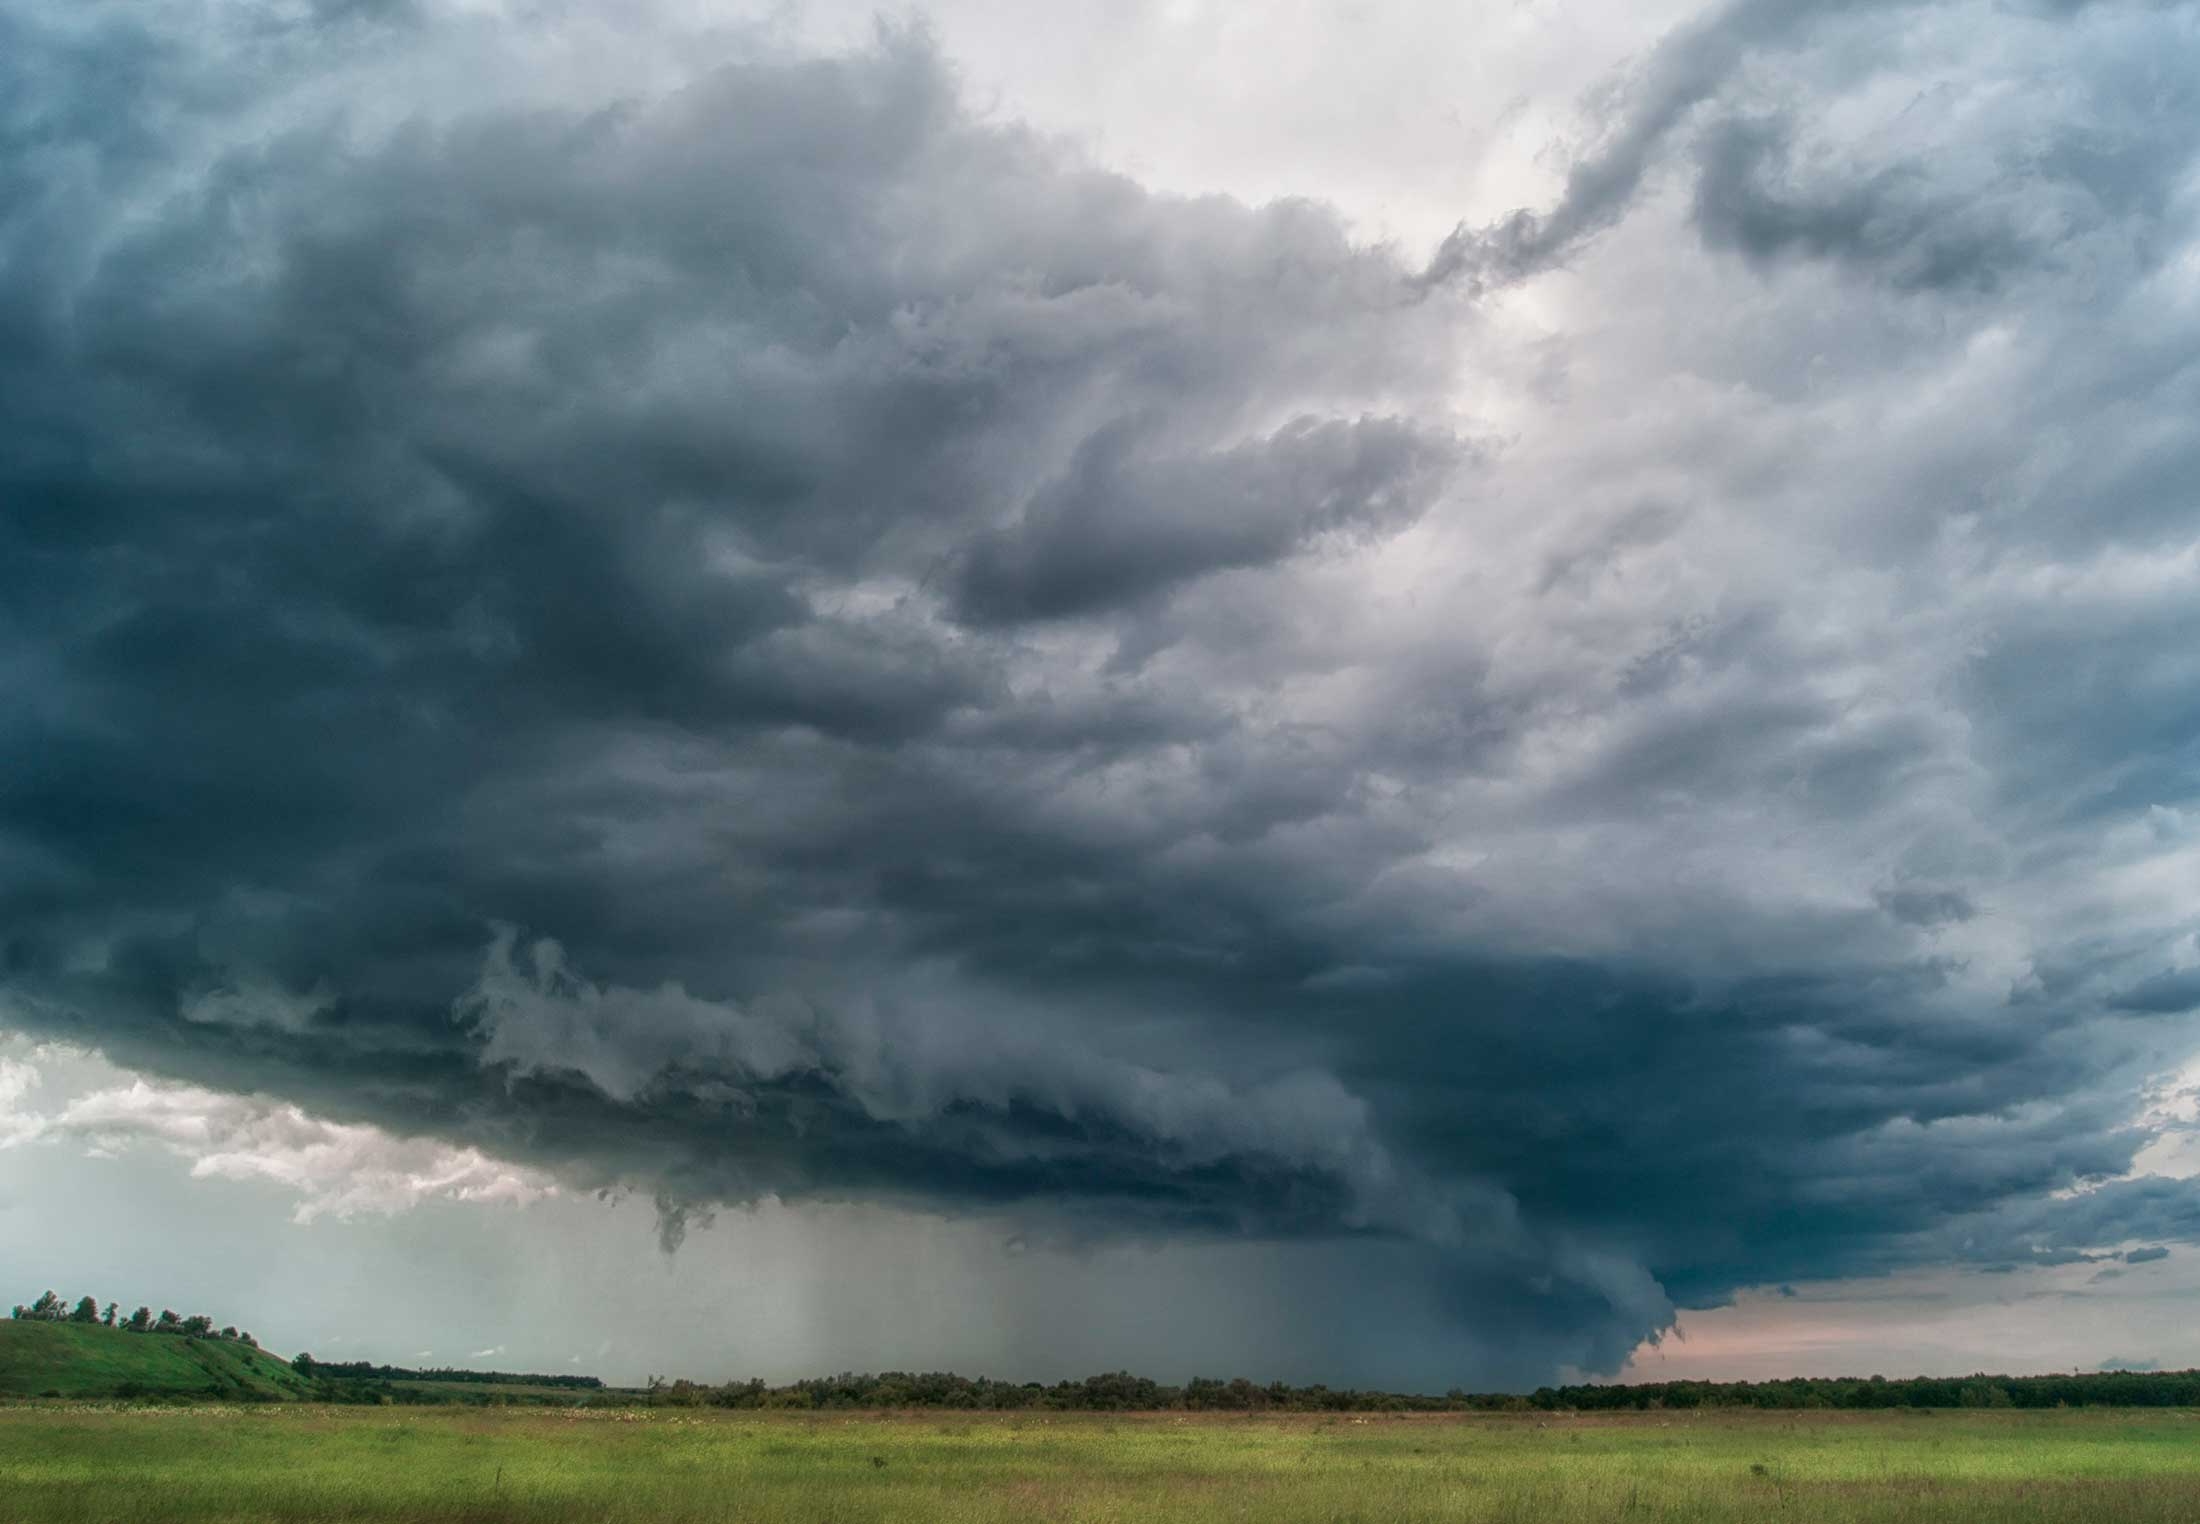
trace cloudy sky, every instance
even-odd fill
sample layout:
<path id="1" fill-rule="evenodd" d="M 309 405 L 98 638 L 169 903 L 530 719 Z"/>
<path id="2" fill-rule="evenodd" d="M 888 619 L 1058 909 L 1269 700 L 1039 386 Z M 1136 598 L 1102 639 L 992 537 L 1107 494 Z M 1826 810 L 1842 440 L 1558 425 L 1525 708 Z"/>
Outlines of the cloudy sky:
<path id="1" fill-rule="evenodd" d="M 2200 5 L 2070 0 L 1959 3 L 947 0 L 921 12 L 817 0 L 0 0 L 0 1206 L 0 1276 L 240 1320 L 286 1351 L 711 1378 L 918 1365 L 1045 1379 L 1109 1367 L 1425 1387 L 1674 1376 L 2200 1364 L 2200 155 Z"/>

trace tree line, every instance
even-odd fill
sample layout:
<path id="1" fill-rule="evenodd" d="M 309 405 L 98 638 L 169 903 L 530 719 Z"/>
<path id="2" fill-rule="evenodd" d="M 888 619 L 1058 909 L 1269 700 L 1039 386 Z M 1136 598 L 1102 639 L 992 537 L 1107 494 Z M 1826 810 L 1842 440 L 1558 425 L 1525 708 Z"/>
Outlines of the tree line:
<path id="1" fill-rule="evenodd" d="M 646 1393 L 650 1403 L 756 1409 L 934 1408 L 983 1411 L 1449 1412 L 1598 1411 L 1714 1408 L 1805 1409 L 1910 1409 L 2200 1406 L 2200 1371 L 2108 1372 L 2028 1376 L 1798 1378 L 1758 1382 L 1683 1381 L 1632 1385 L 1575 1385 L 1542 1388 L 1530 1394 L 1449 1392 L 1436 1395 L 1200 1378 L 1176 1386 L 1121 1372 L 1046 1385 L 935 1373 L 842 1374 L 774 1386 L 759 1380 L 711 1385 L 652 1377 Z"/>
<path id="2" fill-rule="evenodd" d="M 1545 1389 L 1535 1394 L 1538 1407 L 1587 1411 L 1658 1408 L 1745 1407 L 1772 1409 L 1830 1408 L 1856 1410 L 1895 1409 L 2110 1407 L 2200 1407 L 2200 1370 L 2083 1372 L 2030 1376 L 1978 1374 L 1961 1377 L 1863 1377 L 1809 1378 L 1727 1383 L 1687 1381 L 1630 1386 L 1584 1385 Z"/>
<path id="3" fill-rule="evenodd" d="M 645 1396 L 651 1404 L 757 1409 L 866 1409 L 933 1408 L 978 1411 L 1456 1412 L 1579 1411 L 1727 1408 L 1851 1410 L 2080 1407 L 2200 1407 L 2200 1370 L 2079 1372 L 2036 1376 L 1848 1377 L 1547 1386 L 1530 1393 L 1471 1393 L 1455 1388 L 1441 1396 L 1198 1377 L 1176 1386 L 1122 1371 L 1048 1384 L 933 1372 L 844 1373 L 773 1386 L 759 1379 L 710 1384 L 650 1377 Z M 410 1400 L 388 1383 L 411 1382 L 538 1387 L 627 1401 L 594 1376 L 391 1366 L 367 1361 L 328 1362 L 301 1352 L 290 1364 L 331 1400 L 353 1400 L 372 1389 L 384 1400 Z M 255 1337 L 232 1326 L 215 1328 L 210 1317 L 139 1308 L 122 1320 L 117 1303 L 84 1296 L 72 1304 L 49 1289 L 31 1304 L 12 1307 L 15 1319 L 100 1325 L 126 1332 L 234 1341 L 258 1349 Z"/>
<path id="4" fill-rule="evenodd" d="M 215 1327 L 210 1317 L 200 1314 L 181 1317 L 165 1308 L 156 1317 L 148 1307 L 140 1306 L 125 1319 L 118 1321 L 119 1303 L 107 1301 L 103 1311 L 95 1297 L 83 1296 L 72 1307 L 67 1300 L 48 1289 L 30 1305 L 15 1304 L 10 1313 L 15 1320 L 60 1322 L 97 1325 L 128 1332 L 226 1340 L 258 1348 L 255 1336 L 232 1326 Z"/>
<path id="5" fill-rule="evenodd" d="M 310 1353 L 300 1352 L 291 1362 L 293 1369 L 306 1378 L 326 1382 L 371 1382 L 416 1381 L 518 1385 L 552 1387 L 585 1391 L 602 1389 L 604 1384 L 598 1377 L 568 1374 L 519 1373 L 447 1367 L 429 1368 L 406 1368 L 364 1361 L 336 1362 L 317 1360 Z"/>

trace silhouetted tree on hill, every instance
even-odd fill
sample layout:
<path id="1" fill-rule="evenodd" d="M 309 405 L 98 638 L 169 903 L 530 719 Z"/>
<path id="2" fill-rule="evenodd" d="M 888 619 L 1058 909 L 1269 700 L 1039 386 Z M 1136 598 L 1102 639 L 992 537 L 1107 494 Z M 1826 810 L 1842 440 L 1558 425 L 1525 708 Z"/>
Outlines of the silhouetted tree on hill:
<path id="1" fill-rule="evenodd" d="M 18 1320 L 63 1321 L 88 1325 L 100 1324 L 126 1332 L 176 1334 L 192 1337 L 217 1338 L 259 1348 L 256 1338 L 231 1324 L 216 1330 L 209 1315 L 196 1314 L 181 1318 L 171 1310 L 164 1310 L 156 1321 L 148 1307 L 142 1306 L 118 1324 L 119 1304 L 110 1300 L 102 1311 L 98 1298 L 86 1294 L 73 1304 L 49 1289 L 30 1305 L 15 1304 L 11 1315 Z"/>

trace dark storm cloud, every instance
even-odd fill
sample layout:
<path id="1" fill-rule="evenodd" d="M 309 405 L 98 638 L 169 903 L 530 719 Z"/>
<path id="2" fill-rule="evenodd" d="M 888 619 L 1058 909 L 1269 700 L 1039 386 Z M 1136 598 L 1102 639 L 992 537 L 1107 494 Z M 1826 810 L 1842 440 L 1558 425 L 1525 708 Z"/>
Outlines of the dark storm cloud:
<path id="1" fill-rule="evenodd" d="M 2115 997 L 2114 1004 L 2120 1009 L 2158 1014 L 2178 1014 L 2200 1007 L 2200 969 L 2187 969 L 2161 973 L 2140 982 Z"/>
<path id="2" fill-rule="evenodd" d="M 2032 270 L 2099 272 L 2117 265 L 2149 262 L 2162 252 L 2158 222 L 2191 156 L 2193 133 L 2164 126 L 2190 119 L 2199 100 L 2184 70 L 2164 70 L 2152 59 L 2120 59 L 2074 85 L 2075 109 L 2049 124 L 2004 119 L 1989 105 L 1950 91 L 1926 92 L 1908 113 L 1910 146 L 1875 164 L 1843 164 L 1824 148 L 1798 153 L 1795 124 L 1778 115 L 1728 116 L 1709 125 L 1696 144 L 1695 217 L 1707 241 L 1762 262 L 1795 255 L 1841 262 L 1902 288 L 1984 292 Z"/>
<path id="3" fill-rule="evenodd" d="M 1647 61 L 1553 210 L 1454 241 L 1421 273 L 1312 203 L 1166 198 L 970 107 L 920 34 L 823 60 L 738 48 L 679 87 L 574 104 L 498 82 L 397 113 L 368 85 L 439 41 L 434 7 L 329 7 L 85 25 L 34 10 L 9 23 L 0 219 L 0 655 L 17 701 L 0 720 L 0 955 L 11 1022 L 94 1041 L 116 1059 L 659 1194 L 668 1245 L 710 1204 L 774 1193 L 1028 1213 L 1039 1232 L 1362 1239 L 1459 1317 L 1513 1333 L 1505 1375 L 1597 1368 L 1735 1287 L 1915 1265 L 2008 1263 L 2200 1237 L 2188 1186 L 2125 1173 L 2147 1137 L 2140 1086 L 2184 1053 L 2190 911 L 2156 893 L 2200 847 L 2191 763 L 2190 504 L 2176 487 L 2191 320 L 2169 255 L 2189 246 L 2187 86 L 2118 93 L 2136 59 L 2191 47 L 2190 17 L 2103 6 L 2027 33 L 2087 83 L 1995 109 L 2050 114 L 2025 155 L 1934 164 L 1865 136 L 1832 162 L 1745 99 L 1759 65 L 1830 98 L 1954 35 L 1930 8 L 1748 5 L 1684 29 Z M 1463 298 L 1580 256 L 1583 282 L 1638 310 L 1630 281 L 1592 266 L 1669 161 L 1692 171 L 1696 241 L 1655 251 L 1757 299 L 1573 358 L 1532 438 L 1489 447 L 1453 411 L 1460 367 L 1511 362 Z M 1951 113 L 1950 142 L 1991 149 L 2010 117 Z"/>
<path id="4" fill-rule="evenodd" d="M 1792 252 L 1882 268 L 1898 286 L 1992 288 L 2009 270 L 2038 260 L 2047 250 L 2029 229 L 2008 222 L 1999 209 L 1969 194 L 1932 197 L 1938 189 L 1918 171 L 1880 170 L 1861 183 L 1805 190 L 1781 182 L 1792 178 L 1792 152 L 1778 124 L 1729 120 L 1709 135 L 1703 150 L 1696 202 L 1696 217 L 1708 240 L 1763 261 Z M 2043 233 L 2059 244 L 2059 230 Z"/>
<path id="5" fill-rule="evenodd" d="M 1210 716 L 1142 694 L 1011 689 L 1016 650 L 978 643 L 920 605 L 923 580 L 958 563 L 971 601 L 1017 617 L 1152 603 L 1214 571 L 1252 569 L 1409 523 L 1458 453 L 1443 430 L 1358 408 L 1332 419 L 1304 408 L 1418 381 L 1400 271 L 1314 207 L 1159 201 L 1027 134 L 967 119 L 928 45 L 908 35 L 844 61 L 732 65 L 661 101 L 588 112 L 472 114 L 363 143 L 319 119 L 229 149 L 148 221 L 14 295 L 37 340 L 8 422 L 17 647 L 44 695 L 11 734 L 8 966 L 35 1019 L 82 1020 L 117 1053 L 428 1127 L 471 1111 L 501 1146 L 714 1197 L 771 1190 L 1106 1202 L 1130 1221 L 1291 1231 L 1396 1225 L 1398 1185 L 1359 1102 L 1300 1061 L 1210 1076 L 1082 1051 L 1070 1024 L 1015 1041 L 968 1015 L 969 994 L 926 984 L 928 919 L 983 914 L 925 877 L 969 869 L 1040 899 L 1091 850 L 1020 825 L 984 770 L 1036 749 L 1050 766 L 1212 734 Z M 561 931 L 594 972 L 631 972 L 648 990 L 590 984 L 538 944 L 523 975 L 491 918 Z M 104 945 L 96 973 L 71 967 L 85 936 Z M 951 726 L 973 733 L 972 756 L 937 749 Z"/>
<path id="6" fill-rule="evenodd" d="M 1398 420 L 1321 421 L 1300 419 L 1268 438 L 1193 460 L 1142 460 L 1136 426 L 1119 426 L 1096 434 L 1081 444 L 1064 476 L 1039 490 L 1019 524 L 979 539 L 961 572 L 958 602 L 965 614 L 980 621 L 1053 617 L 1119 608 L 1212 571 L 1272 563 L 1323 532 L 1384 532 L 1416 517 L 1442 480 L 1437 468 L 1452 450 Z"/>
<path id="7" fill-rule="evenodd" d="M 2168 1239 L 2190 1243 L 2200 1231 L 2200 1203 L 2189 1181 L 2151 1175 L 2105 1182 L 2072 1198 L 2050 1201 L 2014 1201 L 1988 1213 L 1953 1223 L 1940 1230 L 1957 1259 L 1998 1263 L 2068 1264 L 2112 1260 L 2140 1264 L 2167 1257 L 2168 1250 L 2158 1243 L 2120 1254 L 2097 1248 L 2138 1239 Z"/>

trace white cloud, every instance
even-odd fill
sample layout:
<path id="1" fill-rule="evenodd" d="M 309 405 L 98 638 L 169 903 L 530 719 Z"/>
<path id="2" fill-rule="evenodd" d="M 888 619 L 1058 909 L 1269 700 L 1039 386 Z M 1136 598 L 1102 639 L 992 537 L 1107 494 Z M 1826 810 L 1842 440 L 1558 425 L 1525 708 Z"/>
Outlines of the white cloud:
<path id="1" fill-rule="evenodd" d="M 2196 1055 L 2174 1073 L 2159 1080 L 2146 1097 L 2146 1103 L 2135 1122 L 2150 1133 L 2150 1140 L 2134 1158 L 2129 1176 L 2155 1174 L 2178 1178 L 2200 1177 L 2200 1055 Z"/>
<path id="2" fill-rule="evenodd" d="M 12 1147 L 37 1136 L 41 1120 L 27 1110 L 25 1102 L 30 1091 L 38 1087 L 41 1081 L 40 1070 L 28 1061 L 0 1057 L 0 1148 Z"/>
<path id="3" fill-rule="evenodd" d="M 313 1116 L 295 1105 L 260 1096 L 227 1095 L 194 1086 L 159 1084 L 135 1077 L 73 1096 L 51 1113 L 32 1111 L 23 1099 L 41 1080 L 36 1066 L 0 1057 L 0 1148 L 36 1141 L 75 1143 L 94 1154 L 111 1156 L 148 1146 L 188 1161 L 192 1178 L 270 1182 L 297 1195 L 294 1221 L 401 1213 L 430 1200 L 523 1204 L 557 1193 L 556 1183 L 546 1173 L 429 1137 L 404 1138 L 370 1125 L 338 1123 Z"/>

